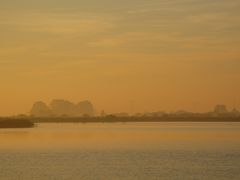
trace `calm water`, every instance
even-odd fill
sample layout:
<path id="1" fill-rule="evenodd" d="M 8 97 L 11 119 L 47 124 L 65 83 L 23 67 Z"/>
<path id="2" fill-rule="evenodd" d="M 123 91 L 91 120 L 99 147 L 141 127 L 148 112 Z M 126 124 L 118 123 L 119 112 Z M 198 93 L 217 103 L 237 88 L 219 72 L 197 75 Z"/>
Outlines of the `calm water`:
<path id="1" fill-rule="evenodd" d="M 25 180 L 32 179 L 36 180 L 49 179 L 77 179 L 174 179 L 236 179 L 240 179 L 240 123 L 117 123 L 111 124 L 104 123 L 100 124 L 38 124 L 36 128 L 30 129 L 0 129 L 0 179 L 21 179 Z"/>

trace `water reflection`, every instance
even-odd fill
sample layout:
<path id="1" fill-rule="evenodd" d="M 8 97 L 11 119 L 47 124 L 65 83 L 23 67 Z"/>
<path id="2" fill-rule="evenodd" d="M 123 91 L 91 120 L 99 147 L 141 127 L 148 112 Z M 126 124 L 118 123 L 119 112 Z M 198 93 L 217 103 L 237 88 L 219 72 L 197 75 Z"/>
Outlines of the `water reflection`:
<path id="1" fill-rule="evenodd" d="M 0 130 L 0 149 L 19 149 L 21 148 L 26 149 L 30 148 L 43 149 L 41 148 L 54 149 L 56 148 L 61 149 L 77 149 L 92 148 L 90 149 L 98 148 L 105 149 L 114 148 L 121 149 L 125 148 L 130 149 L 138 148 L 143 149 L 150 148 L 148 149 L 171 148 L 215 148 L 219 149 L 232 148 L 240 148 L 240 123 L 116 123 L 110 124 L 106 123 L 86 124 L 79 123 L 63 124 L 50 124 L 46 123 L 44 124 L 37 124 L 36 128 L 28 129 L 4 129 Z"/>

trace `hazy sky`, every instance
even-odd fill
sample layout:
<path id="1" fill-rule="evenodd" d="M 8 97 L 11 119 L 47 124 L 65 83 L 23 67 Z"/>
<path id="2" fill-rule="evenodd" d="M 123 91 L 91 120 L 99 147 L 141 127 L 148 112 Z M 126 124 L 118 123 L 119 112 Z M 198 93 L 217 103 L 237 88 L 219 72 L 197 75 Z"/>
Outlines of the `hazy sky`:
<path id="1" fill-rule="evenodd" d="M 128 111 L 149 111 L 187 109 L 195 111 L 206 111 L 219 102 L 226 104 L 231 108 L 235 105 L 240 108 L 240 0 L 117 0 L 13 0 L 9 1 L 0 0 L 0 115 L 5 115 L 28 112 L 33 102 L 40 100 L 48 102 L 56 98 L 68 99 L 74 102 L 87 99 L 91 101 L 99 111 L 103 109 L 107 112 Z"/>

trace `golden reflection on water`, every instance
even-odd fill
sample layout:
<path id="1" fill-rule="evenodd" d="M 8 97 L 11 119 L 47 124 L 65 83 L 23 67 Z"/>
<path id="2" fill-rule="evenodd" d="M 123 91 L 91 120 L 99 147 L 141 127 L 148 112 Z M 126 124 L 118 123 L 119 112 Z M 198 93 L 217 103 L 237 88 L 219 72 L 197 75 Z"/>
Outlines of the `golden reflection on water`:
<path id="1" fill-rule="evenodd" d="M 58 148 L 62 149 L 71 148 L 131 148 L 150 148 L 148 149 L 169 147 L 174 148 L 188 147 L 193 148 L 226 148 L 231 147 L 240 148 L 240 124 L 236 123 L 231 124 L 219 123 L 200 123 L 202 124 L 194 123 L 125 123 L 120 123 L 108 124 L 104 123 L 100 124 L 45 124 L 38 124 L 37 127 L 30 129 L 0 129 L 0 149 L 16 149 L 35 148 L 39 149 L 44 148 Z"/>

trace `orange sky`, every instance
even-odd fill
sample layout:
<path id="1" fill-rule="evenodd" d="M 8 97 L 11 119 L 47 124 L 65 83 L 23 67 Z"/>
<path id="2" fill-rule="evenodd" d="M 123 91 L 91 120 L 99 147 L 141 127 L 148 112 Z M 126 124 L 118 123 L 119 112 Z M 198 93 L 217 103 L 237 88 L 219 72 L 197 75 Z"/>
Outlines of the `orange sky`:
<path id="1" fill-rule="evenodd" d="M 240 43 L 240 2 L 236 0 L 229 1 L 221 0 L 216 1 L 200 0 L 176 0 L 170 1 L 150 0 L 123 0 L 119 1 L 113 0 L 41 0 L 16 0 L 12 1 L 0 1 L 0 115 L 8 115 L 20 113 L 27 113 L 34 101 L 42 100 L 47 103 L 56 98 L 67 99 L 76 102 L 87 99 L 93 103 L 98 111 L 104 110 L 109 113 L 122 111 L 139 112 L 164 110 L 171 111 L 182 109 L 197 111 L 204 111 L 211 110 L 215 104 L 222 103 L 228 105 L 231 109 L 234 105 L 240 109 L 240 55 L 239 51 Z"/>

